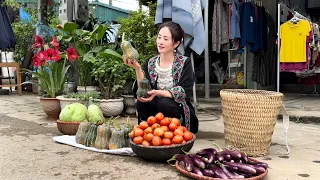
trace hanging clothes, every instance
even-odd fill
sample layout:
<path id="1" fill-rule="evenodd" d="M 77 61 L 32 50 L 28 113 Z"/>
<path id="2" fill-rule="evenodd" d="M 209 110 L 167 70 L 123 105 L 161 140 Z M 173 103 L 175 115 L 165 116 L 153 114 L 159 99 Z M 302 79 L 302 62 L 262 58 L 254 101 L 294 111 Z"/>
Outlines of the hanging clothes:
<path id="1" fill-rule="evenodd" d="M 307 37 L 309 36 L 311 29 L 309 21 L 305 20 L 300 20 L 296 23 L 289 21 L 285 23 L 280 26 L 280 37 L 281 41 L 280 56 L 280 62 L 287 63 L 292 63 L 305 62 L 307 61 L 306 56 L 307 55 L 305 46 L 307 41 Z"/>
<path id="2" fill-rule="evenodd" d="M 0 36 L 0 49 L 3 49 L 12 48 L 15 46 L 16 42 L 12 27 L 9 20 L 8 15 L 6 8 L 6 7 L 1 6 L 1 5 L 4 1 L 5 0 L 0 0 Z"/>
<path id="3" fill-rule="evenodd" d="M 266 44 L 266 36 L 267 32 L 266 23 L 266 12 L 264 7 L 262 7 L 255 5 L 255 6 L 257 13 L 256 20 L 257 18 L 256 25 L 257 25 L 256 30 L 257 28 L 256 37 L 256 42 L 252 43 L 251 46 L 251 52 L 257 52 L 263 49 Z"/>
<path id="4" fill-rule="evenodd" d="M 247 3 L 242 3 L 240 6 L 240 30 L 241 36 L 240 45 L 239 49 L 241 50 L 246 46 L 248 46 L 248 50 L 251 51 L 252 51 L 252 45 L 257 42 L 257 22 L 256 24 L 257 18 L 257 14 L 255 8 L 255 4 L 254 4 L 251 2 L 245 2 Z"/>
<path id="5" fill-rule="evenodd" d="M 265 39 L 265 44 L 264 49 L 259 51 L 259 52 L 254 53 L 252 72 L 252 81 L 259 83 L 262 86 L 268 86 L 274 84 L 275 84 L 276 78 L 276 70 L 275 70 L 277 66 L 277 47 L 275 43 L 274 42 L 276 41 L 277 37 L 276 26 L 274 21 L 271 15 L 267 13 L 266 12 L 264 16 L 265 18 L 265 25 L 264 30 L 266 34 L 264 35 L 266 40 Z"/>
<path id="6" fill-rule="evenodd" d="M 185 50 L 186 47 L 189 47 L 199 55 L 204 51 L 206 43 L 205 31 L 203 22 L 202 11 L 205 6 L 205 0 L 157 0 L 157 5 L 155 19 L 155 24 L 159 24 L 163 22 L 167 19 L 171 19 L 172 21 L 177 23 L 181 26 L 185 33 L 184 39 L 182 44 L 183 48 L 179 51 Z"/>
<path id="7" fill-rule="evenodd" d="M 228 24 L 228 4 L 226 3 L 222 0 L 215 0 L 214 7 L 213 15 L 212 20 L 213 18 L 212 25 L 212 51 L 219 53 L 222 52 L 227 52 L 229 49 L 229 36 L 228 31 L 229 33 Z"/>
<path id="8" fill-rule="evenodd" d="M 232 2 L 231 9 L 229 13 L 230 13 L 230 38 L 231 40 L 241 38 L 240 31 L 240 20 L 239 7 L 240 5 L 239 0 L 233 0 Z"/>
<path id="9" fill-rule="evenodd" d="M 280 71 L 291 72 L 302 72 L 307 70 L 308 69 L 311 58 L 311 53 L 310 44 L 313 40 L 313 32 L 311 31 L 309 36 L 307 37 L 306 44 L 306 57 L 307 61 L 306 62 L 290 63 L 281 63 L 280 61 Z"/>

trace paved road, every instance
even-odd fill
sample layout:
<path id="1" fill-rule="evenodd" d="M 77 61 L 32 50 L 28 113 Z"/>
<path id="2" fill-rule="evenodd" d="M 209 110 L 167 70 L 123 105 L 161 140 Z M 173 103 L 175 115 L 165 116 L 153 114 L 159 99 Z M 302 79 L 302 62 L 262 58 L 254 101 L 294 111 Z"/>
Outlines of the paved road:
<path id="1" fill-rule="evenodd" d="M 33 95 L 25 95 L 21 97 L 14 95 L 0 97 L 0 180 L 13 180 L 17 179 L 21 180 L 30 179 L 34 180 L 67 179 L 127 179 L 134 180 L 150 179 L 154 180 L 161 179 L 188 179 L 180 174 L 172 167 L 166 164 L 147 162 L 139 158 L 135 157 L 118 156 L 92 152 L 53 142 L 52 136 L 62 135 L 57 129 L 54 123 L 54 119 L 48 119 L 39 106 L 39 99 Z M 276 125 L 269 156 L 257 158 L 270 164 L 270 170 L 266 180 L 310 180 L 308 179 L 316 180 L 320 175 L 319 171 L 320 165 L 320 126 L 291 123 L 289 130 L 289 143 L 291 151 L 290 156 L 284 156 L 285 149 L 282 123 L 279 121 Z M 212 112 L 202 113 L 199 114 L 200 124 L 200 131 L 192 151 L 193 152 L 206 147 L 211 147 L 213 141 L 223 147 L 224 145 L 223 121 L 218 113 Z"/>

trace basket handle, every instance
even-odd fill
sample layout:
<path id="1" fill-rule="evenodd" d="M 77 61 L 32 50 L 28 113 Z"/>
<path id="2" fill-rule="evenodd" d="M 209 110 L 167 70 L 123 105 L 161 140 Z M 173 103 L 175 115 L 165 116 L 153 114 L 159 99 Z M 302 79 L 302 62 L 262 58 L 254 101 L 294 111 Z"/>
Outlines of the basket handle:
<path id="1" fill-rule="evenodd" d="M 285 137 L 285 141 L 287 150 L 288 151 L 284 154 L 287 155 L 290 153 L 290 149 L 288 145 L 288 132 L 290 119 L 289 121 L 289 115 L 283 103 L 282 105 L 282 109 L 281 109 L 283 112 L 283 125 Z"/>

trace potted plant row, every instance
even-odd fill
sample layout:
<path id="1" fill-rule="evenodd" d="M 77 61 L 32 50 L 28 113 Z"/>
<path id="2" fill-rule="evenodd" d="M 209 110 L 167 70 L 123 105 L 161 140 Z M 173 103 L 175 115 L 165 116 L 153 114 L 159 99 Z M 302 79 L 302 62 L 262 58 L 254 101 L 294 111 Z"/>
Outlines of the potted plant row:
<path id="1" fill-rule="evenodd" d="M 68 93 L 64 95 L 58 96 L 57 97 L 57 98 L 60 102 L 61 109 L 62 109 L 67 105 L 74 103 L 80 103 L 88 107 L 89 99 L 90 98 L 91 98 L 95 99 L 100 97 L 100 93 L 98 92 L 92 91 L 94 92 L 78 93 Z"/>

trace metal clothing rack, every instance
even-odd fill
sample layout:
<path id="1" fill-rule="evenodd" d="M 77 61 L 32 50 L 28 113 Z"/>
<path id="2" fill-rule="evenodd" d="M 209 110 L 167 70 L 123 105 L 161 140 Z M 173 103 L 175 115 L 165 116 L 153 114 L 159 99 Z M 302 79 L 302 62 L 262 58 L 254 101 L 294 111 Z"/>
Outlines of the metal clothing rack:
<path id="1" fill-rule="evenodd" d="M 295 16 L 300 18 L 303 19 L 310 21 L 311 20 L 307 18 L 302 15 L 296 11 L 291 10 L 288 6 L 282 3 L 278 3 L 277 21 L 277 28 L 278 32 L 277 44 L 277 92 L 280 92 L 280 43 L 280 31 L 281 21 L 280 23 L 281 7 L 282 7 L 289 11 L 290 12 Z M 312 93 L 318 94 L 317 90 L 317 86 L 315 83 L 314 88 L 314 92 Z"/>

